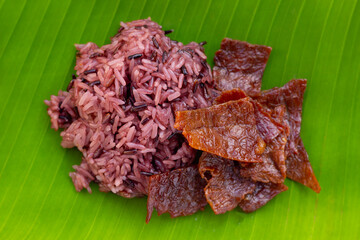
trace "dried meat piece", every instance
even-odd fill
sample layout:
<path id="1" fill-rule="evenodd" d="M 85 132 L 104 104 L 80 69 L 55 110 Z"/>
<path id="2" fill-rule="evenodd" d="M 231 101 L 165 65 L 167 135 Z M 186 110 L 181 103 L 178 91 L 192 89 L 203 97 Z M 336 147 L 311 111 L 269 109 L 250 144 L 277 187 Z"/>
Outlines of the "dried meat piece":
<path id="1" fill-rule="evenodd" d="M 282 113 L 273 114 L 273 110 L 265 108 L 257 102 L 250 99 L 250 102 L 254 105 L 254 109 L 257 127 L 259 131 L 262 138 L 266 141 L 270 141 L 277 136 L 287 128 L 283 122 L 283 116 L 286 109 L 282 109 L 278 108 L 277 111 L 281 111 Z M 215 104 L 225 103 L 230 101 L 234 101 L 248 97 L 244 91 L 238 88 L 222 92 L 220 96 L 215 99 Z M 280 105 L 281 108 L 285 108 L 285 105 Z"/>
<path id="2" fill-rule="evenodd" d="M 292 80 L 284 85 L 283 87 L 279 88 L 276 87 L 270 90 L 262 91 L 261 96 L 255 98 L 259 103 L 271 109 L 281 105 L 286 105 L 287 112 L 286 117 L 288 123 L 290 127 L 290 134 L 287 149 L 287 151 L 291 149 L 294 150 L 296 149 L 300 138 L 301 120 L 302 111 L 303 97 L 306 87 L 307 81 L 304 79 L 298 79 L 296 80 Z"/>
<path id="3" fill-rule="evenodd" d="M 257 129 L 260 135 L 264 140 L 266 144 L 265 150 L 261 157 L 263 162 L 257 163 L 242 164 L 242 167 L 240 171 L 242 176 L 250 178 L 255 181 L 279 183 L 284 182 L 286 176 L 285 155 L 284 151 L 289 131 L 288 126 L 284 124 L 284 114 L 286 110 L 284 105 L 277 107 L 276 110 L 267 109 L 263 108 L 260 104 L 252 100 L 250 100 L 254 107 L 255 116 Z M 247 97 L 245 93 L 240 89 L 232 89 L 234 90 L 225 91 L 214 101 L 217 103 L 223 103 L 228 101 L 241 99 Z"/>
<path id="4" fill-rule="evenodd" d="M 190 146 L 196 149 L 202 150 L 225 158 L 245 162 L 261 162 L 261 155 L 265 149 L 265 143 L 259 135 L 256 128 L 256 123 L 253 106 L 248 99 L 241 99 L 236 101 L 231 101 L 206 108 L 187 111 L 180 111 L 176 112 L 176 120 L 174 127 L 182 132 L 182 133 L 188 141 Z"/>
<path id="5" fill-rule="evenodd" d="M 148 213 L 147 214 L 146 222 L 149 223 L 154 207 L 155 207 L 159 215 L 168 212 L 173 217 L 184 216 L 193 214 L 204 207 L 207 203 L 204 193 L 204 188 L 207 182 L 200 177 L 197 166 L 193 165 L 185 168 L 174 170 L 170 172 L 154 175 L 149 178 L 147 208 Z"/>
<path id="6" fill-rule="evenodd" d="M 248 44 L 250 43 L 224 38 L 221 44 L 221 48 L 215 53 L 213 73 L 214 80 L 217 88 L 222 91 L 229 90 L 236 88 L 240 88 L 245 91 L 248 95 L 253 96 L 260 94 L 262 76 L 272 48 L 267 46 Z"/>
<path id="7" fill-rule="evenodd" d="M 222 214 L 235 208 L 247 194 L 252 193 L 255 188 L 255 183 L 249 179 L 241 177 L 240 172 L 240 167 L 235 165 L 234 161 L 222 158 L 215 155 L 204 152 L 200 158 L 199 163 L 199 172 L 203 178 L 207 179 L 208 183 L 205 188 L 205 195 L 207 200 L 215 214 Z"/>
<path id="8" fill-rule="evenodd" d="M 240 207 L 243 211 L 248 213 L 256 210 L 263 206 L 277 195 L 282 192 L 287 190 L 288 188 L 287 186 L 281 183 L 280 184 L 270 183 L 266 183 L 258 182 L 257 181 L 255 191 L 247 195 L 246 196 L 239 204 Z"/>
<path id="9" fill-rule="evenodd" d="M 297 79 L 289 82 L 280 88 L 275 88 L 262 92 L 261 96 L 254 98 L 260 103 L 268 108 L 273 109 L 282 105 L 286 104 L 286 113 L 285 117 L 290 129 L 290 134 L 285 148 L 286 158 L 286 166 L 287 170 L 286 174 L 288 178 L 301 183 L 319 193 L 321 189 L 312 169 L 308 156 L 302 142 L 300 135 L 302 109 L 303 97 L 307 81 L 303 79 Z"/>
<path id="10" fill-rule="evenodd" d="M 269 142 L 278 136 L 283 132 L 289 132 L 288 125 L 284 121 L 285 118 L 284 115 L 286 111 L 286 105 L 279 105 L 276 110 L 269 109 L 264 107 L 256 101 L 252 101 L 254 106 L 256 122 L 257 128 L 261 137 L 263 138 L 265 142 Z"/>
<path id="11" fill-rule="evenodd" d="M 308 155 L 303 144 L 302 140 L 300 138 L 296 151 L 291 151 L 286 160 L 286 165 L 287 171 L 286 173 L 289 178 L 302 184 L 312 189 L 318 193 L 322 190 L 317 180 L 310 163 Z"/>
<path id="12" fill-rule="evenodd" d="M 266 183 L 270 182 L 275 183 L 281 183 L 285 181 L 286 175 L 285 157 L 284 150 L 286 142 L 286 138 L 284 135 L 280 135 L 272 141 L 266 148 L 264 153 L 262 156 L 262 161 L 264 162 L 258 163 L 244 164 L 240 171 L 242 176 L 246 177 L 250 177 L 252 180 Z"/>
<path id="13" fill-rule="evenodd" d="M 233 101 L 248 97 L 247 95 L 244 91 L 239 88 L 235 88 L 235 89 L 224 91 L 216 98 L 214 104 L 221 104 L 226 102 Z"/>
<path id="14" fill-rule="evenodd" d="M 242 176 L 249 177 L 254 181 L 280 183 L 284 182 L 286 177 L 285 152 L 285 148 L 289 131 L 288 126 L 280 123 L 284 123 L 284 118 L 285 106 L 283 105 L 278 107 L 276 113 L 272 113 L 268 108 L 267 112 L 258 102 L 253 102 L 255 109 L 255 113 L 258 131 L 260 135 L 264 140 L 266 144 L 265 150 L 262 156 L 262 162 L 257 164 L 248 164 L 241 169 Z"/>

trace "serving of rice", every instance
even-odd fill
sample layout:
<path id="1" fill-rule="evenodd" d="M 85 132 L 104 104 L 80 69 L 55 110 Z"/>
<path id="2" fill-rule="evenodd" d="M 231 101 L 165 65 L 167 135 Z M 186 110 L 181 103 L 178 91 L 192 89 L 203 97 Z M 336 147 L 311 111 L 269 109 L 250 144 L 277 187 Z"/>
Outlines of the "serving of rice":
<path id="1" fill-rule="evenodd" d="M 81 164 L 73 166 L 76 171 L 69 174 L 78 192 L 85 188 L 90 192 L 89 182 L 94 181 L 98 183 L 101 191 L 110 191 L 127 198 L 146 195 L 148 179 L 151 175 L 190 165 L 194 160 L 195 152 L 174 128 L 174 113 L 179 110 L 197 109 L 210 106 L 213 92 L 211 70 L 207 63 L 202 44 L 192 42 L 186 45 L 170 39 L 158 24 L 148 19 L 122 23 L 119 32 L 111 40 L 110 44 L 99 47 L 95 43 L 80 44 L 76 45 L 76 74 L 70 82 L 66 91 L 59 91 L 58 95 L 44 102 L 48 105 L 48 113 L 51 118 L 52 127 L 56 130 L 63 128 L 61 145 L 65 148 L 77 147 L 83 155 Z"/>

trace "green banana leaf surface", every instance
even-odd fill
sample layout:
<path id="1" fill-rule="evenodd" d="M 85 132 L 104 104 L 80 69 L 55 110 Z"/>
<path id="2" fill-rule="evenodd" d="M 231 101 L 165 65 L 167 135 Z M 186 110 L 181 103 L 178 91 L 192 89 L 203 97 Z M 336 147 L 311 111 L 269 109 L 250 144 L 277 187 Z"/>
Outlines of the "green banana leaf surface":
<path id="1" fill-rule="evenodd" d="M 346 239 L 360 239 L 360 40 L 360 2 L 356 0 L 253 0 L 184 0 L 180 1 L 160 0 L 135 1 L 95 0 L 0 0 L 0 239 Z M 237 209 L 222 215 L 215 215 L 209 206 L 194 215 L 173 219 L 167 214 L 160 216 L 154 215 L 149 224 L 145 224 L 146 208 L 146 198 L 126 199 L 113 194 L 100 192 L 95 184 L 90 185 L 94 193 L 76 192 L 68 174 L 72 169 L 72 165 L 81 163 L 81 154 L 75 149 L 64 149 L 60 146 L 61 136 L 50 127 L 50 121 L 43 101 L 60 90 L 65 90 L 75 66 L 75 49 L 73 44 L 91 41 L 101 45 L 109 43 L 111 37 L 117 33 L 120 22 L 150 17 L 166 29 L 175 29 L 170 38 L 186 43 L 193 41 L 208 41 L 205 49 L 210 65 L 223 37 L 232 38 L 273 47 L 263 78 L 263 89 L 281 86 L 293 78 L 305 78 L 309 80 L 304 100 L 301 136 L 322 189 L 320 195 L 298 183 L 286 179 L 289 190 L 280 194 L 258 211 L 248 214 Z"/>

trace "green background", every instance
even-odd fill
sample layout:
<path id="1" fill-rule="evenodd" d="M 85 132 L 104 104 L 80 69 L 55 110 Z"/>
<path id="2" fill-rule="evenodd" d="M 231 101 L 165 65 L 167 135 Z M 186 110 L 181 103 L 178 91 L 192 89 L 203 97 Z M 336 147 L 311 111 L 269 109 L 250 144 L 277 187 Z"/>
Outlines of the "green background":
<path id="1" fill-rule="evenodd" d="M 229 0 L 225 1 L 209 0 L 187 0 L 181 1 L 159 0 L 138 1 L 70 0 L 53 1 L 41 0 L 0 0 L 0 235 L 0 239 L 214 239 L 360 239 L 360 169 L 359 165 L 360 151 L 360 93 L 359 89 L 360 55 L 360 3 L 356 0 L 309 0 L 305 1 Z M 92 41 L 100 45 L 110 42 L 109 38 L 116 33 L 120 22 L 149 17 L 163 25 L 163 29 L 175 29 L 172 38 L 186 43 L 190 41 L 209 41 L 205 48 L 211 64 L 215 52 L 225 36 L 254 43 L 268 45 L 273 48 L 263 79 L 263 89 L 280 86 L 293 78 L 308 78 L 308 86 L 304 101 L 302 137 L 322 189 L 321 193 L 317 194 L 297 183 L 287 180 L 289 190 L 281 194 L 263 208 L 251 214 L 245 214 L 237 210 L 221 215 L 214 215 L 209 207 L 204 211 L 191 216 L 172 219 L 166 214 L 159 217 L 155 214 L 149 224 L 145 225 L 146 199 L 124 199 L 113 194 L 99 192 L 96 185 L 92 185 L 93 194 L 76 192 L 68 175 L 72 165 L 80 163 L 81 155 L 74 149 L 61 149 L 59 132 L 52 131 L 43 101 L 67 86 L 75 63 L 75 49 L 72 44 Z"/>

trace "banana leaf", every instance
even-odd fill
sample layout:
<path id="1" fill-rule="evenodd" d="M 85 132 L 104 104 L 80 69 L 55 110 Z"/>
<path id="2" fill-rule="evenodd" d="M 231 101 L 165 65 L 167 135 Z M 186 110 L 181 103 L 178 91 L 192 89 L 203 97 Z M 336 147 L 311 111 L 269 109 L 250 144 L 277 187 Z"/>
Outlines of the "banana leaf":
<path id="1" fill-rule="evenodd" d="M 0 0 L 0 232 L 0 239 L 360 239 L 360 153 L 357 149 L 360 145 L 360 3 L 356 0 L 289 0 L 222 0 L 177 0 L 118 1 L 112 0 Z M 170 38 L 183 42 L 207 40 L 205 50 L 211 65 L 214 54 L 224 37 L 232 38 L 269 46 L 273 48 L 263 79 L 263 89 L 281 86 L 293 78 L 308 78 L 308 87 L 305 95 L 301 136 L 322 189 L 320 195 L 289 179 L 285 182 L 289 190 L 279 195 L 258 211 L 248 214 L 236 210 L 217 216 L 209 208 L 190 216 L 173 219 L 168 215 L 154 216 L 149 224 L 145 224 L 146 198 L 126 199 L 110 193 L 99 192 L 96 185 L 91 185 L 94 193 L 76 192 L 68 175 L 73 165 L 81 163 L 81 155 L 76 149 L 61 149 L 59 132 L 52 131 L 43 101 L 67 86 L 75 64 L 75 52 L 74 43 L 85 43 L 89 41 L 102 45 L 110 42 L 110 37 L 116 34 L 120 22 L 150 17 L 162 25 L 164 29 L 175 29 Z"/>

